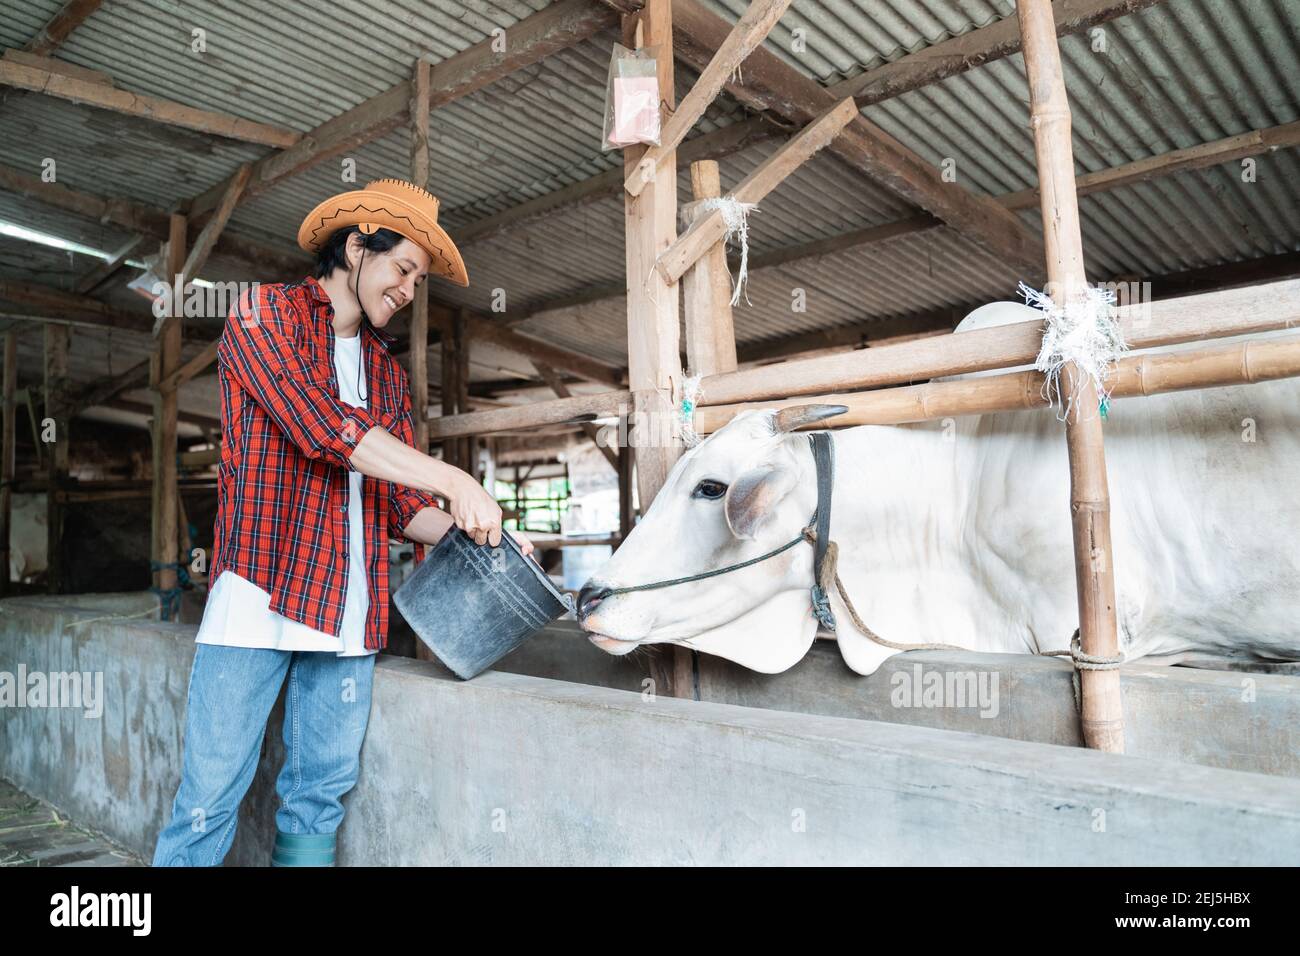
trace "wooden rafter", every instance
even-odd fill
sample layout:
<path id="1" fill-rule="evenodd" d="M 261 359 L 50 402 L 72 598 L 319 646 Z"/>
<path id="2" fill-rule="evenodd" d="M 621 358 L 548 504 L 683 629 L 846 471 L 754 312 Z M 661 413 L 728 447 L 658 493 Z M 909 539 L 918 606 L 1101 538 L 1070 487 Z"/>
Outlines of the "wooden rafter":
<path id="1" fill-rule="evenodd" d="M 68 0 L 22 49 L 27 52 L 47 57 L 66 40 L 68 36 L 100 7 L 102 0 Z"/>
<path id="2" fill-rule="evenodd" d="M 728 196 L 742 203 L 757 203 L 819 150 L 829 146 L 858 113 L 850 97 L 832 106 L 753 170 Z M 673 284 L 709 249 L 725 237 L 727 227 L 721 210 L 715 209 L 698 219 L 657 258 L 656 267 L 667 283 Z"/>
<path id="3" fill-rule="evenodd" d="M 791 0 L 751 0 L 750 5 L 721 44 L 691 89 L 681 101 L 663 126 L 659 144 L 649 147 L 625 180 L 625 189 L 636 197 L 654 176 L 661 161 L 675 150 L 748 55 L 760 45 L 790 4 Z"/>
<path id="4" fill-rule="evenodd" d="M 1017 19 L 1013 14 L 991 24 L 924 48 L 877 68 L 840 82 L 828 88 L 836 97 L 853 96 L 860 107 L 865 107 L 1012 55 L 1021 50 L 1021 39 Z M 1058 36 L 1076 33 L 1154 5 L 1163 0 L 1057 0 L 1053 5 Z"/>
<path id="5" fill-rule="evenodd" d="M 161 98 L 132 93 L 103 83 L 91 82 L 61 73 L 19 63 L 11 59 L 0 59 L 0 85 L 31 91 L 82 104 L 239 141 L 281 148 L 291 146 L 302 137 L 298 132 L 230 115 L 196 108 Z"/>
<path id="6" fill-rule="evenodd" d="M 1250 132 L 1081 175 L 1077 179 L 1078 195 L 1083 196 L 1183 172 L 1210 167 L 1242 158 L 1300 145 L 1300 121 Z M 942 221 L 926 212 L 905 219 L 749 256 L 748 268 L 752 272 L 813 257 L 843 252 L 861 246 L 919 233 L 945 225 Z M 579 292 L 527 302 L 511 310 L 504 324 L 511 325 L 542 313 L 624 296 L 625 283 L 614 282 L 588 285 Z M 1033 208 L 1039 202 L 1037 189 L 1026 189 L 993 197 L 998 204 L 1010 210 Z M 1275 278 L 1283 274 L 1275 270 L 1269 274 Z"/>
<path id="7" fill-rule="evenodd" d="M 108 199 L 71 189 L 61 184 L 44 182 L 38 177 L 0 165 L 0 188 L 29 199 L 68 211 L 92 220 L 111 223 L 128 231 L 165 241 L 168 234 L 168 215 L 166 211 L 137 202 L 114 198 Z M 299 274 L 311 264 L 304 254 L 296 254 L 243 237 L 226 234 L 214 245 L 217 253 L 243 260 L 262 269 L 275 269 L 291 275 Z"/>
<path id="8" fill-rule="evenodd" d="M 1040 275 L 1043 267 L 1042 243 L 1019 218 L 986 197 L 975 195 L 956 183 L 944 182 L 940 170 L 863 116 L 857 116 L 834 140 L 828 150 L 850 165 L 984 246 L 1031 277 Z M 727 88 L 744 100 L 770 110 L 790 122 L 807 125 L 837 101 L 829 91 L 766 48 L 758 48 L 747 58 L 743 85 L 733 83 Z M 725 20 L 703 7 L 698 0 L 673 0 L 674 29 L 690 42 L 681 49 L 684 58 L 702 67 L 731 29 Z"/>
<path id="9" fill-rule="evenodd" d="M 507 28 L 504 54 L 494 49 L 496 38 L 489 38 L 430 67 L 430 109 L 436 109 L 483 88 L 558 51 L 576 44 L 615 24 L 615 17 L 607 10 L 586 0 L 561 0 Z M 244 200 L 255 197 L 277 182 L 388 134 L 407 121 L 411 94 L 411 83 L 405 80 L 314 129 L 291 147 L 254 163 Z M 195 198 L 190 209 L 191 218 L 201 219 L 216 207 L 225 185 L 220 182 Z"/>

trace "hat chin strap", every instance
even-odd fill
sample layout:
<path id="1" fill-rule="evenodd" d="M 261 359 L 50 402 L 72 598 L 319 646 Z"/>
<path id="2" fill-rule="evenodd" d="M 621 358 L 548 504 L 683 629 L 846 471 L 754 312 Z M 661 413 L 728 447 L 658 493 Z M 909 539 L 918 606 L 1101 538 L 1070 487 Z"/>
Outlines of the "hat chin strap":
<path id="1" fill-rule="evenodd" d="M 357 277 L 354 291 L 361 314 L 362 326 L 370 321 L 361 300 L 360 289 L 361 270 L 364 262 L 366 247 L 363 242 L 361 255 L 357 269 Z M 362 394 L 362 368 L 365 363 L 364 339 L 359 344 L 359 352 L 356 390 L 361 401 L 367 401 L 367 395 Z M 364 233 L 368 225 L 374 231 L 374 224 L 362 224 L 361 229 Z M 358 336 L 362 336 L 362 329 L 358 327 Z"/>

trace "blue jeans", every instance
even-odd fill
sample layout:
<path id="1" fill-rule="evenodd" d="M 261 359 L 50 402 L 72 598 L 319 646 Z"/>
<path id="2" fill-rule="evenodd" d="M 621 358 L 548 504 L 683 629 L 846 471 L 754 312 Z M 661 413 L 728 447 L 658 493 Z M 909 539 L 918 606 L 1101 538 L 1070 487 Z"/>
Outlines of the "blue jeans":
<path id="1" fill-rule="evenodd" d="M 368 722 L 376 655 L 341 657 L 331 652 L 284 651 L 197 643 L 189 682 L 182 776 L 171 810 L 171 819 L 158 836 L 153 866 L 220 866 L 234 839 L 240 804 L 255 774 L 269 714 L 288 673 L 283 733 L 287 756 L 275 784 L 281 804 L 275 816 L 276 829 L 291 834 L 335 834 L 345 812 L 340 798 L 354 787 L 359 773 L 359 757 Z"/>

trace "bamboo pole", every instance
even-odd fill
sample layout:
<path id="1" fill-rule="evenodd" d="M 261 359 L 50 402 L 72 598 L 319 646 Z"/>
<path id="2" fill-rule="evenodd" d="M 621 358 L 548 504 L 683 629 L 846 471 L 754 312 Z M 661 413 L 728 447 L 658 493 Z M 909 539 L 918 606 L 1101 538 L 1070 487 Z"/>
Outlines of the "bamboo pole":
<path id="1" fill-rule="evenodd" d="M 832 390 L 866 388 L 937 377 L 1018 366 L 1034 362 L 1042 345 L 1042 322 L 1037 320 L 747 369 L 705 378 L 701 383 L 701 403 L 719 404 L 816 394 Z M 1126 342 L 1136 349 L 1287 328 L 1300 324 L 1300 278 L 1251 287 L 1213 292 L 1141 304 L 1118 310 L 1117 317 Z"/>
<path id="2" fill-rule="evenodd" d="M 811 424 L 807 428 L 837 428 L 864 425 L 895 425 L 971 415 L 1049 407 L 1043 392 L 1044 375 L 1030 370 L 951 382 L 938 382 L 852 393 L 836 393 L 803 397 L 797 402 L 847 405 L 848 411 L 825 422 Z M 1170 392 L 1255 383 L 1300 376 L 1300 335 L 1232 343 L 1182 352 L 1159 352 L 1122 358 L 1107 383 L 1113 399 L 1150 396 Z M 790 399 L 699 408 L 693 424 L 699 434 L 709 434 L 720 429 L 744 410 L 773 410 L 791 405 Z"/>
<path id="3" fill-rule="evenodd" d="M 1071 120 L 1050 0 L 1019 0 L 1017 7 L 1030 94 L 1030 124 L 1034 133 L 1050 296 L 1061 307 L 1084 306 L 1088 298 L 1072 155 Z M 1118 655 L 1118 643 L 1108 495 L 1102 422 L 1099 411 L 1084 400 L 1066 420 L 1066 438 L 1071 480 L 1071 504 L 1081 647 L 1084 654 L 1111 657 Z M 1120 753 L 1124 750 L 1123 714 L 1119 671 L 1113 670 L 1080 670 L 1082 735 L 1088 748 Z M 1066 394 L 1093 395 L 1097 384 L 1072 362 L 1062 370 L 1061 381 Z"/>

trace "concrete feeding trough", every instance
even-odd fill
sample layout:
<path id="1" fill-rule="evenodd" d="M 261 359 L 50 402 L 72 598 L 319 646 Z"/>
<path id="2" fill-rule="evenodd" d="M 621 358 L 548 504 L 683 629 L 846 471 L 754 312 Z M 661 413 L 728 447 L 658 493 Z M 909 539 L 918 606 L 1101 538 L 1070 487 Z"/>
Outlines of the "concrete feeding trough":
<path id="1" fill-rule="evenodd" d="M 473 681 L 461 681 L 437 663 L 383 655 L 377 666 L 361 775 L 339 837 L 339 865 L 693 863 L 1182 865 L 1207 864 L 1293 865 L 1300 861 L 1300 688 L 1291 676 L 1134 666 L 1123 673 L 1130 752 L 1121 756 L 1080 748 L 1067 663 L 936 651 L 902 654 L 867 679 L 847 671 L 830 642 L 818 641 L 805 661 L 782 676 L 759 675 L 701 656 L 699 701 L 653 696 L 644 686 L 649 655 L 610 658 L 582 639 L 573 623 L 560 620 Z M 0 602 L 0 671 L 100 675 L 99 717 L 70 707 L 7 707 L 0 711 L 0 774 L 148 857 L 178 780 L 194 626 L 154 620 L 152 594 L 14 598 Z M 282 761 L 283 697 L 274 710 L 228 864 L 267 865 L 274 831 L 275 778 Z M 969 707 L 925 707 L 926 674 L 967 671 L 989 674 Z M 895 704 L 920 667 L 918 707 Z"/>

